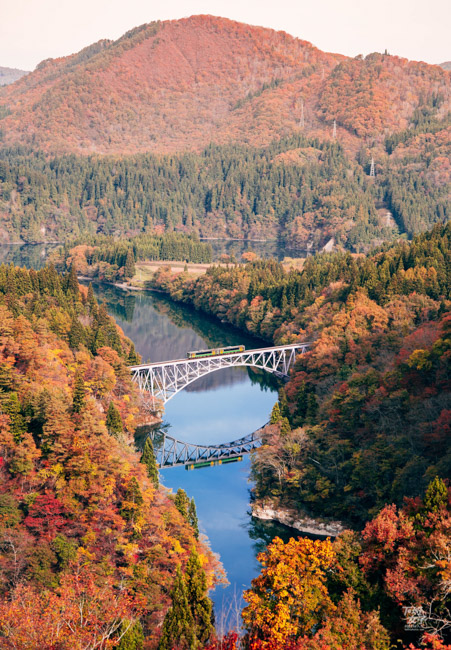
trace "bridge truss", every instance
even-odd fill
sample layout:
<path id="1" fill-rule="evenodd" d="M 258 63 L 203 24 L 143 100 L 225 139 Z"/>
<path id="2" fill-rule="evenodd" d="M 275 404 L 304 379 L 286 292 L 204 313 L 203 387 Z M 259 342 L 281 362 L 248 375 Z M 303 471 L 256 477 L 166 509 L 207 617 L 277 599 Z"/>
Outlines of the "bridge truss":
<path id="1" fill-rule="evenodd" d="M 294 364 L 297 353 L 304 353 L 309 346 L 307 342 L 252 350 L 221 356 L 215 356 L 193 359 L 186 359 L 140 365 L 131 367 L 132 378 L 138 385 L 141 391 L 150 395 L 155 406 L 156 400 L 164 404 L 188 385 L 200 378 L 212 372 L 229 367 L 248 366 L 263 369 L 280 377 L 288 377 L 290 369 Z"/>
<path id="2" fill-rule="evenodd" d="M 158 468 L 173 467 L 199 463 L 206 463 L 210 462 L 213 464 L 220 461 L 237 458 L 249 453 L 260 446 L 262 442 L 261 436 L 263 428 L 235 441 L 214 446 L 192 444 L 178 440 L 164 433 L 156 431 L 148 433 L 153 443 L 156 460 Z"/>

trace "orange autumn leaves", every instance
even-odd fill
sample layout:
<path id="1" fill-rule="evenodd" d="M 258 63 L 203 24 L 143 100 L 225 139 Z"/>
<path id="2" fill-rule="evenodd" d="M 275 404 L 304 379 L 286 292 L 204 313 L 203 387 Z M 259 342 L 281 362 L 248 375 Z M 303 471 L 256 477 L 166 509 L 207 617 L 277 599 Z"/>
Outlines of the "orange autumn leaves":
<path id="1" fill-rule="evenodd" d="M 333 573 L 343 572 L 331 540 L 290 539 L 285 545 L 277 536 L 264 552 L 257 556 L 263 567 L 260 575 L 252 581 L 252 588 L 243 595 L 248 604 L 242 613 L 244 625 L 247 630 L 246 647 L 250 650 L 326 650 L 342 648 L 350 650 L 389 650 L 389 635 L 380 623 L 378 613 L 374 611 L 363 613 L 353 591 L 349 589 L 343 595 L 338 604 L 334 604 L 328 592 L 327 579 Z"/>
<path id="2" fill-rule="evenodd" d="M 263 566 L 262 572 L 253 582 L 253 588 L 245 593 L 244 597 L 248 605 L 243 611 L 243 620 L 251 636 L 266 642 L 258 647 L 265 648 L 283 647 L 287 640 L 307 631 L 320 622 L 322 617 L 333 608 L 325 584 L 326 571 L 331 567 L 334 559 L 334 553 L 331 540 L 323 541 L 304 539 L 292 539 L 286 544 L 277 536 L 264 552 L 257 557 Z"/>

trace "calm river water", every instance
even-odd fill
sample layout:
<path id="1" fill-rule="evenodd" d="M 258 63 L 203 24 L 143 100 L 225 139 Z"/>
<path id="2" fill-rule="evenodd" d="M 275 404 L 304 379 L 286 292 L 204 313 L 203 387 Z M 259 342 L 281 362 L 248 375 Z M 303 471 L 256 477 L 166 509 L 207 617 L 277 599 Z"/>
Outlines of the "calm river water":
<path id="1" fill-rule="evenodd" d="M 242 462 L 189 471 L 183 468 L 166 469 L 161 472 L 161 481 L 175 492 L 182 487 L 189 496 L 195 498 L 201 531 L 207 535 L 213 551 L 219 555 L 230 583 L 228 587 L 218 587 L 212 595 L 219 624 L 232 625 L 237 622 L 232 613 L 224 624 L 224 612 L 236 609 L 242 594 L 260 570 L 255 556 L 277 535 L 287 540 L 292 532 L 285 527 L 253 519 L 250 515 L 250 459 L 246 455 Z M 267 421 L 277 397 L 278 384 L 273 377 L 263 372 L 244 368 L 220 370 L 197 381 L 178 394 L 167 404 L 164 419 L 169 428 L 169 434 L 187 442 L 216 444 L 231 441 L 254 431 Z M 197 312 L 171 302 L 158 294 L 142 293 L 128 293 L 114 287 L 96 285 L 94 289 L 98 300 L 106 302 L 108 310 L 128 337 L 132 339 L 143 360 L 156 361 L 183 358 L 188 351 L 225 345 L 244 344 L 248 349 L 265 345 L 261 340 L 249 337 Z M 9 247 L 0 247 L 0 261 L 37 268 L 44 264 L 48 250 L 43 246 Z"/>
<path id="2" fill-rule="evenodd" d="M 201 531 L 208 536 L 213 551 L 218 553 L 225 568 L 230 585 L 226 587 L 218 587 L 212 595 L 218 617 L 238 600 L 260 570 L 255 556 L 276 534 L 287 540 L 291 532 L 285 527 L 255 520 L 250 515 L 249 457 L 245 456 L 242 462 L 189 471 L 184 468 L 168 468 L 160 472 L 162 483 L 175 491 L 182 488 L 195 499 Z M 187 442 L 216 444 L 237 439 L 255 430 L 267 421 L 277 397 L 278 383 L 265 373 L 243 368 L 230 368 L 213 373 L 197 381 L 168 401 L 164 416 L 170 435 Z M 128 337 L 132 339 L 143 360 L 156 361 L 183 358 L 189 350 L 241 343 L 248 348 L 258 347 L 265 344 L 260 340 L 249 337 L 195 311 L 176 304 L 157 294 L 143 293 L 126 293 L 113 287 L 95 285 L 94 289 L 98 300 L 106 302 L 108 310 Z"/>

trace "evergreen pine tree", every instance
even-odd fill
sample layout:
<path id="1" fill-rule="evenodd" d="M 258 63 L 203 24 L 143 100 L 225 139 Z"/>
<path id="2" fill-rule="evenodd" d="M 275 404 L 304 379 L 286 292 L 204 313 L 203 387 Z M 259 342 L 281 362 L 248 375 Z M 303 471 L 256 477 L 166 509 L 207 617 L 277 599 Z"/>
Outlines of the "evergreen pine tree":
<path id="1" fill-rule="evenodd" d="M 158 650 L 173 650 L 175 647 L 178 650 L 190 650 L 196 648 L 197 645 L 194 630 L 194 621 L 188 599 L 187 587 L 179 566 L 176 575 L 171 595 L 172 604 L 165 617 L 163 624 L 162 635 L 159 642 Z"/>
<path id="2" fill-rule="evenodd" d="M 92 349 L 93 352 L 96 353 L 98 349 L 105 346 L 106 344 L 105 336 L 103 331 L 100 327 L 95 334 Z"/>
<path id="3" fill-rule="evenodd" d="M 197 550 L 193 549 L 187 562 L 185 574 L 188 602 L 194 622 L 195 634 L 197 639 L 203 647 L 211 636 L 213 629 L 211 621 L 212 607 L 212 602 L 207 595 L 207 584 L 205 571 L 203 570 Z"/>
<path id="4" fill-rule="evenodd" d="M 21 411 L 21 405 L 16 392 L 11 392 L 0 401 L 0 412 L 1 412 L 9 416 L 9 424 L 11 433 L 16 442 L 20 442 L 25 431 L 25 423 Z"/>
<path id="5" fill-rule="evenodd" d="M 134 522 L 136 517 L 139 513 L 144 502 L 138 481 L 134 475 L 130 480 L 128 484 L 120 512 L 121 516 L 127 521 Z"/>
<path id="6" fill-rule="evenodd" d="M 189 500 L 187 495 L 185 491 L 181 488 L 177 491 L 174 502 L 176 507 L 185 519 L 188 520 L 188 516 Z"/>
<path id="7" fill-rule="evenodd" d="M 122 631 L 129 625 L 129 622 L 123 622 L 120 630 L 120 634 L 123 634 L 122 638 L 121 638 L 117 647 L 118 650 L 142 650 L 145 641 L 143 630 L 140 621 L 138 620 L 128 627 L 124 635 Z"/>
<path id="8" fill-rule="evenodd" d="M 297 393 L 297 404 L 296 413 L 300 420 L 302 425 L 304 422 L 307 411 L 308 403 L 308 394 L 307 394 L 305 381 L 302 381 Z"/>
<path id="9" fill-rule="evenodd" d="M 448 501 L 448 490 L 446 485 L 443 480 L 436 476 L 429 484 L 427 488 L 424 500 L 424 508 L 427 513 L 437 512 L 441 507 L 446 505 Z"/>
<path id="10" fill-rule="evenodd" d="M 290 424 L 287 418 L 283 417 L 281 420 L 281 424 L 280 433 L 283 436 L 287 435 L 291 430 Z"/>
<path id="11" fill-rule="evenodd" d="M 152 442 L 150 438 L 151 437 L 147 437 L 144 445 L 143 452 L 141 457 L 140 462 L 146 466 L 148 476 L 152 481 L 155 487 L 158 488 L 159 484 L 159 476 L 155 456 Z"/>
<path id="12" fill-rule="evenodd" d="M 124 270 L 124 276 L 126 279 L 130 279 L 134 276 L 136 271 L 135 266 L 135 258 L 133 248 L 129 247 L 127 254 Z"/>
<path id="13" fill-rule="evenodd" d="M 191 498 L 188 509 L 188 514 L 187 516 L 188 522 L 192 527 L 194 531 L 195 538 L 198 539 L 199 537 L 199 532 L 197 512 L 195 503 L 194 498 Z"/>
<path id="14" fill-rule="evenodd" d="M 72 407 L 74 413 L 81 413 L 85 405 L 85 386 L 83 378 L 81 374 L 77 373 L 74 384 L 73 397 L 73 402 Z"/>
<path id="15" fill-rule="evenodd" d="M 276 402 L 272 410 L 270 418 L 270 424 L 276 424 L 280 422 L 282 418 L 280 411 L 279 403 L 277 402 Z"/>
<path id="16" fill-rule="evenodd" d="M 315 424 L 317 415 L 319 407 L 317 400 L 314 392 L 310 392 L 308 396 L 307 402 L 306 421 L 310 424 Z"/>
<path id="17" fill-rule="evenodd" d="M 67 276 L 67 280 L 66 289 L 68 293 L 70 293 L 77 298 L 79 297 L 79 286 L 77 276 L 76 268 L 74 263 L 72 263 L 69 273 Z"/>
<path id="18" fill-rule="evenodd" d="M 79 349 L 80 345 L 84 342 L 84 329 L 77 317 L 74 317 L 72 320 L 71 327 L 68 336 L 69 340 L 69 344 L 72 349 Z"/>
<path id="19" fill-rule="evenodd" d="M 117 438 L 123 431 L 123 427 L 121 417 L 119 411 L 111 399 L 108 409 L 106 419 L 106 425 L 109 433 Z"/>
<path id="20" fill-rule="evenodd" d="M 92 283 L 89 283 L 88 290 L 87 299 L 88 305 L 89 305 L 91 309 L 96 305 Z"/>
<path id="21" fill-rule="evenodd" d="M 280 411 L 281 415 L 285 417 L 289 417 L 289 413 L 288 402 L 286 392 L 285 390 L 282 386 L 279 390 L 278 394 L 279 398 L 279 403 Z"/>
<path id="22" fill-rule="evenodd" d="M 140 357 L 136 352 L 135 348 L 134 343 L 132 343 L 129 351 L 128 358 L 128 362 L 132 365 L 136 365 L 140 363 Z"/>
<path id="23" fill-rule="evenodd" d="M 9 363 L 3 362 L 5 363 L 0 363 L 0 391 L 5 390 L 5 391 L 10 390 L 13 386 L 14 381 L 13 376 L 12 367 Z"/>

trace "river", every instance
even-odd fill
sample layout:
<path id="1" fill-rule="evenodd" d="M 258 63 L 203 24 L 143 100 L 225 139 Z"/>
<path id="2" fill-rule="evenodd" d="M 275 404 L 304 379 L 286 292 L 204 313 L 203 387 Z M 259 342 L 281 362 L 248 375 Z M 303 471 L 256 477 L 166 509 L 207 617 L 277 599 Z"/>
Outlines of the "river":
<path id="1" fill-rule="evenodd" d="M 182 487 L 196 501 L 200 531 L 208 537 L 212 550 L 220 556 L 230 584 L 226 587 L 218 587 L 211 595 L 215 605 L 217 624 L 224 629 L 237 623 L 236 611 L 242 606 L 241 597 L 259 571 L 256 556 L 277 534 L 287 541 L 293 531 L 277 524 L 255 520 L 250 515 L 250 457 L 245 455 L 241 462 L 188 471 L 183 468 L 169 468 L 161 471 L 161 482 L 175 492 Z M 234 440 L 254 431 L 266 422 L 277 397 L 278 381 L 264 372 L 247 368 L 230 368 L 215 372 L 196 381 L 174 397 L 167 404 L 164 417 L 170 435 L 187 442 L 216 444 Z M 106 303 L 109 312 L 128 337 L 133 340 L 144 361 L 159 361 L 186 357 L 186 351 L 226 345 L 244 344 L 248 349 L 264 346 L 266 342 L 248 336 L 186 307 L 176 304 L 159 294 L 124 291 L 113 286 L 93 285 L 97 299 Z M 43 246 L 0 247 L 0 260 L 39 269 L 45 262 L 47 248 Z"/>
<path id="2" fill-rule="evenodd" d="M 250 458 L 246 455 L 241 462 L 188 471 L 183 467 L 165 469 L 160 472 L 162 484 L 176 492 L 180 487 L 195 499 L 201 532 L 207 535 L 213 551 L 219 554 L 230 584 L 226 587 L 218 587 L 212 594 L 218 620 L 241 599 L 242 591 L 250 586 L 251 580 L 260 572 L 256 556 L 276 534 L 287 540 L 291 531 L 283 526 L 253 519 L 250 515 Z M 198 380 L 172 398 L 166 405 L 164 421 L 169 427 L 168 433 L 181 440 L 194 443 L 217 444 L 237 439 L 255 430 L 267 421 L 277 397 L 278 383 L 273 377 L 262 372 L 244 368 L 229 368 L 211 374 Z M 244 344 L 248 349 L 267 345 L 263 341 L 245 335 L 208 317 L 153 293 L 128 293 L 111 286 L 93 285 L 97 299 L 106 303 L 108 310 L 127 336 L 131 338 L 144 360 L 156 361 L 183 358 L 187 351 L 222 345 Z"/>

